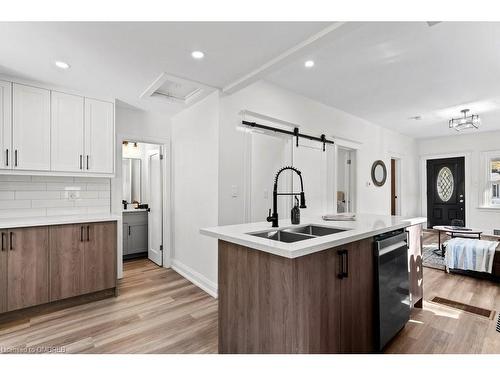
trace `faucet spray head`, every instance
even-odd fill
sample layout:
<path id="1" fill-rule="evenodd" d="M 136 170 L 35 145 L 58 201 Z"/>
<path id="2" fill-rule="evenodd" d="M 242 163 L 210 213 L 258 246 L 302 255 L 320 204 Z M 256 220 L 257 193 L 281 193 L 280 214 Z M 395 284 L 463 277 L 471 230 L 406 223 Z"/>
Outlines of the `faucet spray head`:
<path id="1" fill-rule="evenodd" d="M 305 196 L 304 192 L 301 192 L 300 195 L 300 208 L 307 208 L 306 205 L 305 200 Z"/>

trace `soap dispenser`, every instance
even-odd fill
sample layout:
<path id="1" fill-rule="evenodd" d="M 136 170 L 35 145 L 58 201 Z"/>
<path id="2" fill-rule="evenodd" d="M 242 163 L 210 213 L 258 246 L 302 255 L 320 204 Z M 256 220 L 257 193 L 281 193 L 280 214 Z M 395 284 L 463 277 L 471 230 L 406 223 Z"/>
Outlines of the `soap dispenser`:
<path id="1" fill-rule="evenodd" d="M 300 224 L 300 216 L 299 201 L 296 195 L 295 198 L 296 202 L 295 204 L 291 211 L 291 223 L 294 224 Z"/>

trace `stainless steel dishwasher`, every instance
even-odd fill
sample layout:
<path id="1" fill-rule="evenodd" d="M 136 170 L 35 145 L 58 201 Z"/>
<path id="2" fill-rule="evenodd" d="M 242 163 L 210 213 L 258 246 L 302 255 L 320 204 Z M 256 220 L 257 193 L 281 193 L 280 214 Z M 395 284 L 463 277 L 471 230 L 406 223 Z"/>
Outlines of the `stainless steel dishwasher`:
<path id="1" fill-rule="evenodd" d="M 402 229 L 382 234 L 375 237 L 375 254 L 377 298 L 376 303 L 376 319 L 377 327 L 375 335 L 377 348 L 381 351 L 394 336 L 403 328 L 410 318 L 410 303 L 409 282 L 408 259 L 407 233 Z"/>

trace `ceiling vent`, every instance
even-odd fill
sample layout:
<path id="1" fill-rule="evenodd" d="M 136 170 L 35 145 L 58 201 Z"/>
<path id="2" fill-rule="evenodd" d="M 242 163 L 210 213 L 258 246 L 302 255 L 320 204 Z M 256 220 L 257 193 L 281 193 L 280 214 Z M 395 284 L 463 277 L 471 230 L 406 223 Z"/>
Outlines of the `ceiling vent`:
<path id="1" fill-rule="evenodd" d="M 143 99 L 148 98 L 155 98 L 167 100 L 171 102 L 177 103 L 185 105 L 189 105 L 200 100 L 216 89 L 201 83 L 185 79 L 164 73 L 162 73 L 143 93 L 140 97 Z"/>

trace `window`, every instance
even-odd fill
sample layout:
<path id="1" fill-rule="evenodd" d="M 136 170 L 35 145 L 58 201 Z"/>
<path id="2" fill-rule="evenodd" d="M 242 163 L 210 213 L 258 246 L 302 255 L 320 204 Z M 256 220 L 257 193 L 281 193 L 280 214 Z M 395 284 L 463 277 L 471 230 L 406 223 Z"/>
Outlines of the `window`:
<path id="1" fill-rule="evenodd" d="M 500 205 L 500 165 L 500 158 L 489 158 L 489 175 L 490 173 L 489 184 L 491 193 L 491 197 L 490 204 L 493 205 Z"/>
<path id="2" fill-rule="evenodd" d="M 482 192 L 483 194 L 483 206 L 485 207 L 500 208 L 500 150 L 495 152 L 487 152 L 483 153 L 483 171 L 484 180 Z"/>

